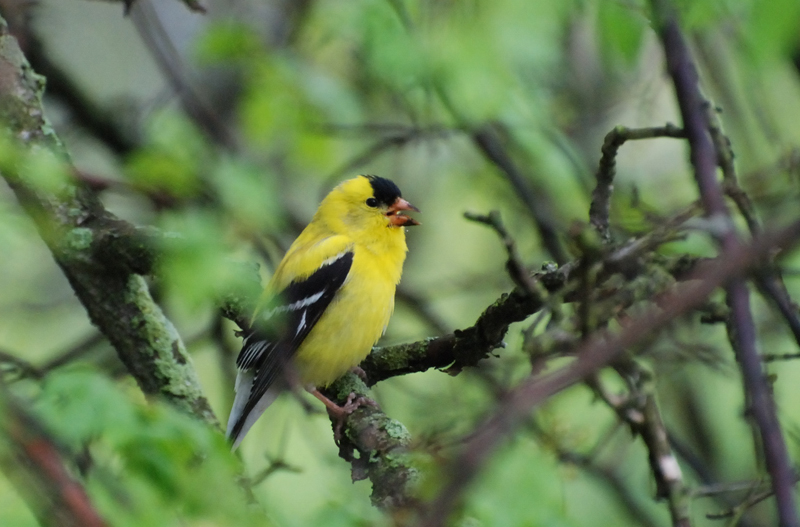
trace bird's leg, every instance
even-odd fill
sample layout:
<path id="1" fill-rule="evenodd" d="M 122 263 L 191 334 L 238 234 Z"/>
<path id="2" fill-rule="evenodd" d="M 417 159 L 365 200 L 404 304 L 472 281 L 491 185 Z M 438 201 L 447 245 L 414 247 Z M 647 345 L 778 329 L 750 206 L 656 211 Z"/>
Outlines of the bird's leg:
<path id="1" fill-rule="evenodd" d="M 339 415 L 343 409 L 324 395 L 315 387 L 310 386 L 305 389 L 310 393 L 320 400 L 326 407 L 330 413 Z"/>
<path id="2" fill-rule="evenodd" d="M 378 406 L 376 402 L 364 396 L 358 396 L 354 393 L 350 393 L 344 405 L 339 406 L 324 395 L 316 388 L 316 387 L 312 388 L 307 388 L 309 392 L 320 400 L 326 407 L 331 418 L 334 422 L 334 438 L 338 446 L 341 439 L 341 435 L 342 429 L 347 417 L 357 409 L 362 406 L 371 406 L 378 409 Z"/>

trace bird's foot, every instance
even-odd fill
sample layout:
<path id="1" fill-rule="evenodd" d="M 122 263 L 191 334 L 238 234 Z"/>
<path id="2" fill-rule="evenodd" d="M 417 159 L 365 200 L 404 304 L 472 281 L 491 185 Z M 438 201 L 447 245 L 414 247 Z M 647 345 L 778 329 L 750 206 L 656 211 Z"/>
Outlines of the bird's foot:
<path id="1" fill-rule="evenodd" d="M 315 388 L 310 392 L 316 397 L 326 406 L 329 416 L 333 422 L 334 438 L 337 445 L 339 445 L 342 435 L 342 431 L 347 417 L 361 406 L 371 406 L 378 409 L 377 403 L 371 399 L 363 396 L 358 396 L 354 393 L 350 393 L 345 403 L 340 406 L 329 399 Z"/>

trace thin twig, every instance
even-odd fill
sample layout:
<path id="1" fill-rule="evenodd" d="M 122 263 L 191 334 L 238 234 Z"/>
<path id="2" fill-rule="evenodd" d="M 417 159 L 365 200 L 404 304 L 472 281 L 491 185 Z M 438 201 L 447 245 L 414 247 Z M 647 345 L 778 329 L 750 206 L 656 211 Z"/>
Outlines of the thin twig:
<path id="1" fill-rule="evenodd" d="M 43 374 L 68 364 L 84 355 L 96 346 L 105 341 L 106 339 L 101 333 L 96 332 L 77 343 L 68 349 L 60 353 L 48 361 L 39 368 Z"/>
<path id="2" fill-rule="evenodd" d="M 592 193 L 592 199 L 589 214 L 590 221 L 605 242 L 610 243 L 612 239 L 609 227 L 610 203 L 614 178 L 616 174 L 616 158 L 619 148 L 627 141 L 662 137 L 677 138 L 684 138 L 685 134 L 682 129 L 669 123 L 663 127 L 640 128 L 629 128 L 622 126 L 617 126 L 606 135 L 601 150 L 602 154 L 595 177 L 596 185 Z"/>
<path id="3" fill-rule="evenodd" d="M 617 412 L 641 437 L 648 451 L 648 458 L 652 472 L 656 480 L 657 489 L 656 496 L 668 500 L 673 526 L 689 527 L 690 523 L 688 492 L 684 484 L 682 471 L 672 449 L 665 426 L 656 402 L 652 375 L 630 358 L 616 363 L 616 370 L 630 380 L 632 392 L 629 400 L 634 403 L 623 408 L 615 408 Z M 631 413 L 631 409 L 636 409 L 636 413 Z"/>
<path id="4" fill-rule="evenodd" d="M 149 0 L 136 0 L 130 14 L 135 27 L 158 65 L 162 73 L 172 86 L 187 114 L 209 138 L 219 145 L 232 152 L 236 152 L 239 148 L 237 137 L 216 111 L 210 107 L 198 91 L 197 87 L 191 80 L 186 66 L 176 50 L 155 9 Z M 197 2 L 189 0 L 187 5 L 200 6 Z"/>
<path id="5" fill-rule="evenodd" d="M 514 162 L 493 125 L 485 125 L 471 132 L 471 138 L 482 154 L 497 167 L 501 170 L 520 198 L 533 218 L 543 244 L 552 257 L 557 263 L 562 264 L 568 260 L 568 256 L 562 245 L 554 220 L 555 216 L 551 211 L 551 207 L 541 189 L 536 192 L 531 188 L 531 184 Z"/>
<path id="6" fill-rule="evenodd" d="M 532 428 L 539 441 L 543 442 L 546 448 L 554 450 L 560 462 L 578 467 L 591 477 L 595 479 L 612 492 L 623 505 L 628 513 L 631 521 L 638 525 L 646 527 L 656 527 L 660 524 L 651 512 L 641 504 L 632 490 L 626 483 L 626 479 L 618 473 L 618 466 L 613 464 L 602 464 L 598 462 L 594 453 L 603 446 L 603 442 L 599 442 L 588 455 L 570 450 L 559 444 L 557 440 L 533 422 Z M 607 437 L 617 430 L 615 426 Z"/>
<path id="7" fill-rule="evenodd" d="M 717 110 L 707 103 L 706 110 L 709 122 L 709 131 L 717 152 L 718 164 L 722 171 L 723 177 L 723 191 L 734 203 L 747 224 L 751 235 L 755 235 L 762 230 L 751 199 L 739 184 L 734 161 L 734 155 L 729 138 L 723 133 Z M 796 341 L 800 346 L 800 314 L 784 284 L 778 268 L 766 263 L 764 267 L 758 270 L 754 275 L 755 282 L 760 292 L 778 311 L 783 317 L 790 329 Z"/>
<path id="8" fill-rule="evenodd" d="M 749 491 L 767 486 L 769 483 L 762 480 L 748 480 L 744 481 L 740 481 L 721 483 L 706 485 L 693 489 L 690 493 L 691 497 L 695 498 L 710 497 L 716 496 L 720 494 L 736 492 Z"/>
<path id="9" fill-rule="evenodd" d="M 660 308 L 652 308 L 629 322 L 621 332 L 615 334 L 608 331 L 599 332 L 579 346 L 575 353 L 577 359 L 567 366 L 548 374 L 535 376 L 525 381 L 497 406 L 491 417 L 482 424 L 471 440 L 466 443 L 464 450 L 451 465 L 448 483 L 428 507 L 417 524 L 421 527 L 436 527 L 444 525 L 466 488 L 470 484 L 504 437 L 511 433 L 533 408 L 549 397 L 583 380 L 618 357 L 624 350 L 647 338 L 682 314 L 702 304 L 716 288 L 744 272 L 764 254 L 776 246 L 795 242 L 800 235 L 800 220 L 775 233 L 766 234 L 756 239 L 753 244 L 732 248 L 710 262 L 689 281 L 658 303 Z"/>
<path id="10" fill-rule="evenodd" d="M 325 177 L 324 181 L 329 182 L 337 181 L 343 177 L 362 167 L 388 150 L 394 148 L 401 148 L 413 142 L 429 138 L 446 137 L 456 130 L 435 126 L 423 128 L 409 126 L 401 127 L 393 125 L 366 125 L 359 127 L 343 127 L 339 125 L 328 125 L 323 129 L 338 132 L 342 130 L 349 132 L 359 132 L 373 136 L 377 131 L 385 136 L 379 139 L 365 149 L 348 160 Z"/>
<path id="11" fill-rule="evenodd" d="M 532 294 L 537 293 L 537 285 L 532 279 L 529 272 L 522 262 L 516 248 L 516 243 L 506 229 L 501 219 L 499 211 L 494 210 L 487 215 L 478 214 L 469 212 L 464 212 L 464 217 L 469 220 L 489 226 L 497 233 L 504 245 L 507 253 L 507 257 L 506 268 L 512 280 L 516 285 Z"/>
<path id="12" fill-rule="evenodd" d="M 447 323 L 432 307 L 429 300 L 401 285 L 396 289 L 396 300 L 406 305 L 414 313 L 417 318 L 425 324 L 437 335 L 442 335 L 447 333 L 452 330 Z"/>
<path id="13" fill-rule="evenodd" d="M 792 353 L 788 354 L 762 354 L 762 360 L 765 362 L 772 362 L 790 360 L 800 359 L 800 353 Z"/>
<path id="14" fill-rule="evenodd" d="M 688 446 L 678 439 L 673 434 L 669 434 L 669 440 L 676 454 L 683 460 L 684 464 L 691 469 L 702 486 L 689 490 L 689 498 L 711 497 L 722 506 L 727 507 L 732 507 L 734 503 L 732 499 L 724 493 L 713 493 L 713 489 L 720 489 L 726 484 L 722 483 L 716 483 L 709 469 L 704 463 Z M 742 516 L 739 520 L 737 527 L 757 527 L 755 522 L 746 517 Z M 732 485 L 736 485 L 738 483 L 733 481 Z M 704 490 L 708 490 L 707 494 Z"/>
<path id="15" fill-rule="evenodd" d="M 10 352 L 0 350 L 0 381 L 4 380 L 7 382 L 15 379 L 3 379 L 2 376 L 11 373 L 16 373 L 16 378 L 41 378 L 42 372 L 32 364 L 18 357 L 14 354 Z"/>
<path id="16" fill-rule="evenodd" d="M 779 269 L 776 267 L 768 264 L 761 268 L 756 270 L 754 274 L 754 280 L 760 292 L 775 308 L 782 315 L 794 338 L 796 343 L 800 346 L 800 313 L 797 306 L 791 298 L 782 279 Z"/>
<path id="17" fill-rule="evenodd" d="M 699 80 L 696 68 L 679 26 L 674 8 L 667 0 L 652 0 L 655 24 L 663 45 L 668 70 L 673 81 L 686 135 L 690 146 L 690 156 L 696 180 L 704 207 L 715 229 L 715 237 L 725 252 L 742 247 L 725 204 L 722 188 L 717 179 L 716 170 L 718 155 L 709 133 L 710 125 L 698 84 Z M 774 406 L 763 376 L 761 361 L 757 351 L 755 329 L 749 302 L 749 293 L 744 278 L 731 281 L 726 287 L 727 299 L 731 312 L 728 334 L 741 366 L 745 389 L 762 439 L 767 469 L 770 473 L 782 527 L 800 527 L 796 509 L 790 460 Z"/>
<path id="18" fill-rule="evenodd" d="M 706 517 L 710 519 L 720 519 L 729 517 L 738 516 L 748 509 L 774 495 L 774 491 L 771 487 L 766 489 L 752 494 L 740 504 L 726 511 L 715 513 L 706 514 Z M 793 483 L 797 483 L 800 479 L 795 475 L 793 479 Z M 750 488 L 755 491 L 760 485 L 755 485 Z"/>

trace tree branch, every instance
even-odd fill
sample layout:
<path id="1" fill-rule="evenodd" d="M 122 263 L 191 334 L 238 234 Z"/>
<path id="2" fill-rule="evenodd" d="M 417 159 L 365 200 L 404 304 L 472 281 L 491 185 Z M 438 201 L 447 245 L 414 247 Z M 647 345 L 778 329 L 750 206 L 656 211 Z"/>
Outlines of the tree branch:
<path id="1" fill-rule="evenodd" d="M 601 150 L 602 154 L 595 177 L 596 185 L 592 193 L 592 199 L 589 211 L 590 222 L 607 244 L 613 240 L 609 229 L 610 203 L 613 188 L 613 181 L 616 174 L 616 157 L 619 149 L 626 141 L 661 137 L 684 138 L 686 134 L 679 128 L 669 123 L 662 127 L 634 129 L 621 126 L 617 126 L 606 135 Z"/>
<path id="2" fill-rule="evenodd" d="M 651 374 L 632 359 L 622 359 L 616 366 L 617 371 L 628 380 L 631 392 L 621 405 L 607 399 L 607 403 L 630 428 L 641 437 L 648 451 L 648 460 L 657 485 L 656 497 L 668 500 L 673 527 L 687 527 L 691 525 L 689 514 L 689 498 L 680 466 L 672 450 L 666 429 L 656 401 L 654 382 Z"/>
<path id="3" fill-rule="evenodd" d="M 213 424 L 217 422 L 200 386 L 190 358 L 176 330 L 151 297 L 145 280 L 138 274 L 140 253 L 136 251 L 126 254 L 119 250 L 110 251 L 117 257 L 97 258 L 98 247 L 116 247 L 115 242 L 137 230 L 107 212 L 94 194 L 84 187 L 65 178 L 56 189 L 33 186 L 20 161 L 54 152 L 65 158 L 64 149 L 44 116 L 41 100 L 44 80 L 32 70 L 13 37 L 9 35 L 5 21 L 0 20 L 0 113 L 14 139 L 6 141 L 6 154 L 2 168 L 2 175 L 36 224 L 40 234 L 86 309 L 91 320 L 109 340 L 145 394 L 162 396 L 183 410 Z M 13 148 L 18 156 L 8 153 Z"/>
<path id="4" fill-rule="evenodd" d="M 424 371 L 433 368 L 445 368 L 450 373 L 456 373 L 467 367 L 475 366 L 479 361 L 489 356 L 493 350 L 503 345 L 503 339 L 511 323 L 521 321 L 540 310 L 547 304 L 549 294 L 562 291 L 567 295 L 571 294 L 578 262 L 572 262 L 557 268 L 547 264 L 544 271 L 532 275 L 533 291 L 518 286 L 487 307 L 472 326 L 439 337 L 425 339 L 417 342 L 373 349 L 371 353 L 360 365 L 367 377 L 366 384 L 371 386 L 381 381 L 395 376 Z M 676 237 L 676 233 L 684 223 L 696 213 L 696 207 L 689 207 L 646 235 L 629 241 L 605 256 L 597 273 L 598 280 L 620 272 L 629 276 L 641 267 L 640 257 L 647 252 Z M 670 271 L 678 274 L 685 273 L 694 263 L 689 259 L 683 258 L 675 263 L 676 268 Z"/>
<path id="5" fill-rule="evenodd" d="M 82 485 L 70 475 L 62 459 L 62 454 L 52 438 L 45 433 L 41 425 L 14 400 L 0 378 L 0 457 L 0 467 L 28 504 L 31 511 L 43 526 L 62 527 L 103 527 L 107 525 L 95 509 Z"/>
<path id="6" fill-rule="evenodd" d="M 642 315 L 629 320 L 624 329 L 618 333 L 607 331 L 596 332 L 572 353 L 578 358 L 570 364 L 549 374 L 533 376 L 516 388 L 502 401 L 466 444 L 463 451 L 451 465 L 449 481 L 432 503 L 424 509 L 424 514 L 417 524 L 421 527 L 437 527 L 445 524 L 451 512 L 458 502 L 466 486 L 470 484 L 503 438 L 512 432 L 534 407 L 553 395 L 585 379 L 590 375 L 612 362 L 625 350 L 646 339 L 680 315 L 701 305 L 714 290 L 736 276 L 740 276 L 760 258 L 775 247 L 795 242 L 800 236 L 800 220 L 777 232 L 763 235 L 747 246 L 734 247 L 706 264 L 688 281 L 657 302 L 659 307 L 649 309 Z"/>
<path id="7" fill-rule="evenodd" d="M 530 294 L 535 294 L 535 284 L 531 279 L 530 274 L 523 264 L 516 248 L 516 243 L 506 229 L 502 222 L 499 211 L 492 211 L 487 215 L 476 214 L 467 212 L 464 215 L 466 219 L 487 225 L 497 233 L 504 245 L 507 253 L 506 269 L 515 285 L 525 290 Z"/>
<path id="8" fill-rule="evenodd" d="M 389 417 L 378 408 L 370 404 L 363 404 L 346 418 L 343 437 L 340 442 L 340 457 L 351 463 L 351 472 L 353 481 L 369 478 L 373 486 L 371 498 L 373 505 L 388 512 L 396 512 L 400 509 L 408 509 L 414 504 L 413 491 L 419 477 L 418 471 L 413 465 L 409 450 L 410 438 L 408 431 L 403 424 Z M 354 373 L 349 373 L 340 378 L 324 391 L 328 397 L 340 404 L 344 403 L 351 394 L 366 398 L 370 398 L 370 391 L 361 379 Z"/>
<path id="9" fill-rule="evenodd" d="M 715 237 L 722 248 L 727 251 L 738 249 L 741 245 L 726 207 L 722 188 L 717 179 L 716 167 L 720 157 L 711 139 L 706 104 L 700 93 L 696 68 L 679 26 L 676 13 L 668 0 L 652 0 L 656 28 L 663 45 L 668 70 L 673 81 L 686 135 L 690 146 L 690 157 L 701 198 L 708 216 L 714 226 Z M 731 311 L 728 327 L 731 342 L 741 367 L 746 392 L 762 439 L 767 469 L 770 473 L 775 494 L 781 527 L 800 527 L 794 497 L 791 464 L 774 405 L 764 378 L 761 362 L 756 345 L 756 333 L 749 302 L 749 294 L 745 280 L 741 278 L 732 281 L 726 286 L 727 302 Z"/>
<path id="10" fill-rule="evenodd" d="M 528 180 L 518 168 L 507 151 L 493 125 L 487 124 L 471 132 L 471 138 L 483 156 L 502 171 L 534 219 L 543 245 L 557 263 L 562 264 L 568 260 L 568 255 L 564 249 L 559 237 L 548 202 L 542 195 L 542 192 L 534 192 Z"/>

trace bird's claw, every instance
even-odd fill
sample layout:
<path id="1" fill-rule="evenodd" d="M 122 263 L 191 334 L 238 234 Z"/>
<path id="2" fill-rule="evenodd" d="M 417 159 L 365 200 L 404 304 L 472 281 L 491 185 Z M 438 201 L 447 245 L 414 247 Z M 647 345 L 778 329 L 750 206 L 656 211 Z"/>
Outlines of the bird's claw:
<path id="1" fill-rule="evenodd" d="M 378 408 L 377 403 L 371 399 L 351 392 L 348 396 L 344 404 L 340 406 L 327 406 L 328 412 L 333 422 L 334 440 L 338 446 L 341 441 L 343 428 L 348 416 L 362 406 L 370 406 L 374 408 Z"/>

